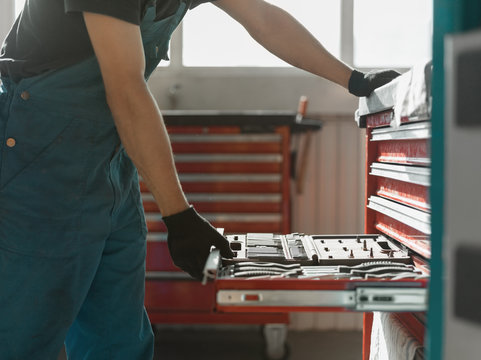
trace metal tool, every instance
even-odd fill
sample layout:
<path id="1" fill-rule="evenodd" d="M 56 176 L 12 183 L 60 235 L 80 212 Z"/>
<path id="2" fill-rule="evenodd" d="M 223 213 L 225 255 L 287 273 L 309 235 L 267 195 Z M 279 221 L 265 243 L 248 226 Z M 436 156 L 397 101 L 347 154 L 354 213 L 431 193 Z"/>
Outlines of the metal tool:
<path id="1" fill-rule="evenodd" d="M 422 276 L 422 272 L 418 270 L 412 265 L 403 264 L 389 261 L 381 261 L 379 262 L 371 262 L 353 266 L 347 266 L 343 265 L 337 266 L 301 266 L 297 264 L 288 265 L 273 263 L 260 263 L 252 262 L 240 263 L 226 267 L 222 270 L 222 276 L 227 277 L 238 277 L 257 278 L 261 277 L 276 278 L 286 278 L 290 277 L 303 278 L 358 278 L 381 277 L 415 277 Z"/>

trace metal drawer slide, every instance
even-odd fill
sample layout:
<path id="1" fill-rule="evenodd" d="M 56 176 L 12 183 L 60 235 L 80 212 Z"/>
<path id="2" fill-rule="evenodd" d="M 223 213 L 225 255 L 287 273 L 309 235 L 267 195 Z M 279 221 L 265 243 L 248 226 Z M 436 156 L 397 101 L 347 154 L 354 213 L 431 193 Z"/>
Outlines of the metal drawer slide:
<path id="1" fill-rule="evenodd" d="M 426 310 L 427 305 L 427 289 L 397 288 L 382 288 L 362 287 L 352 290 L 219 290 L 217 293 L 217 304 L 221 306 L 260 307 L 290 307 L 294 308 L 299 307 L 342 307 L 349 310 L 356 311 L 393 311 L 397 312 L 408 311 L 422 311 Z"/>

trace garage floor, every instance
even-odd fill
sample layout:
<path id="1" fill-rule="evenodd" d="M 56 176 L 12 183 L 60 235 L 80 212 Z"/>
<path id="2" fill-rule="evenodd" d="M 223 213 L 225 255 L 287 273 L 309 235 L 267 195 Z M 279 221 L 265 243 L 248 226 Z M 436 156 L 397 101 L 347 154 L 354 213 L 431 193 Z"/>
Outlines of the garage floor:
<path id="1" fill-rule="evenodd" d="M 264 356 L 264 343 L 261 328 L 249 326 L 245 328 L 216 326 L 212 327 L 203 326 L 194 328 L 176 327 L 162 327 L 157 330 L 154 360 L 266 360 Z M 287 343 L 289 354 L 288 360 L 313 360 L 317 359 L 342 360 L 361 360 L 362 344 L 362 333 L 357 331 L 289 331 L 287 337 Z M 66 356 L 62 353 L 58 360 L 64 360 Z"/>
<path id="2" fill-rule="evenodd" d="M 230 329 L 204 329 L 179 330 L 161 329 L 157 334 L 155 360 L 182 360 L 186 359 L 211 360 L 264 360 L 264 342 L 260 328 L 240 330 Z M 362 332 L 347 332 L 331 331 L 327 332 L 309 331 L 288 331 L 287 342 L 289 354 L 289 360 L 325 359 L 336 360 L 360 360 L 362 351 Z"/>

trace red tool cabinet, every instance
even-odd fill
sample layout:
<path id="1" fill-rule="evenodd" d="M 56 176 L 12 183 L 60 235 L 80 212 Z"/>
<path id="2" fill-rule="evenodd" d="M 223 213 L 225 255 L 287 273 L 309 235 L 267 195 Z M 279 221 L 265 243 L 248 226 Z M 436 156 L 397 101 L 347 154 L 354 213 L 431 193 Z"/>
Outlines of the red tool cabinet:
<path id="1" fill-rule="evenodd" d="M 402 119 L 402 125 L 395 130 L 389 126 L 394 116 L 392 109 L 377 113 L 366 115 L 366 152 L 367 156 L 366 171 L 366 187 L 365 232 L 372 233 L 381 232 L 398 241 L 412 252 L 413 261 L 428 271 L 430 253 L 430 209 L 429 194 L 430 174 L 429 170 L 430 160 L 429 150 L 430 130 L 430 119 L 412 121 L 407 117 Z M 425 313 L 400 313 L 394 315 L 420 343 L 424 344 L 425 322 Z M 370 330 L 372 323 L 372 314 L 365 312 L 364 321 L 364 360 L 369 359 Z"/>
<path id="2" fill-rule="evenodd" d="M 182 187 L 190 203 L 216 227 L 226 229 L 226 233 L 243 232 L 265 232 L 288 233 L 290 229 L 291 134 L 304 128 L 320 129 L 320 122 L 305 120 L 300 124 L 295 121 L 296 114 L 291 112 L 254 112 L 232 113 L 173 111 L 164 114 Z M 249 323 L 260 324 L 288 322 L 288 314 L 284 312 L 261 314 L 257 313 L 229 314 L 216 311 L 215 288 L 213 284 L 201 285 L 173 265 L 167 248 L 165 228 L 154 199 L 142 182 L 141 188 L 148 229 L 146 267 L 147 271 L 145 305 L 152 323 Z"/>
<path id="3" fill-rule="evenodd" d="M 430 203 L 428 198 L 430 179 L 430 160 L 429 147 L 430 131 L 429 112 L 422 113 L 417 107 L 415 115 L 402 117 L 400 127 L 390 127 L 396 109 L 398 84 L 406 78 L 401 78 L 375 91 L 371 98 L 361 99 L 357 121 L 366 125 L 366 175 L 365 234 L 381 234 L 393 240 L 409 254 L 412 262 L 425 276 L 414 279 L 398 279 L 391 278 L 354 280 L 340 277 L 336 279 L 321 277 L 311 279 L 291 278 L 242 278 L 225 276 L 220 258 L 213 252 L 206 267 L 206 276 L 213 279 L 216 295 L 216 311 L 230 314 L 307 311 L 364 311 L 364 335 L 363 360 L 369 359 L 372 322 L 372 311 L 391 311 L 406 329 L 422 345 L 424 340 L 424 312 L 427 307 L 427 287 L 429 272 L 430 244 Z M 429 110 L 427 103 L 429 94 L 425 91 L 424 96 L 418 99 L 422 109 Z M 422 348 L 418 354 L 420 359 L 423 355 Z"/>
<path id="4" fill-rule="evenodd" d="M 429 263 L 431 255 L 431 245 L 430 240 L 431 228 L 430 215 L 431 209 L 429 196 L 431 155 L 430 150 L 431 128 L 431 63 L 417 65 L 408 73 L 375 91 L 369 98 L 361 98 L 355 121 L 361 126 L 366 127 L 366 172 L 365 231 L 369 233 L 378 232 L 383 233 L 396 240 L 410 251 L 414 262 L 419 266 L 429 271 Z M 426 314 L 422 313 L 398 313 L 394 316 L 403 324 L 406 329 L 420 344 L 424 344 L 425 324 Z M 369 359 L 369 348 L 372 314 L 364 313 L 364 360 Z M 423 359 L 423 351 L 417 356 Z"/>

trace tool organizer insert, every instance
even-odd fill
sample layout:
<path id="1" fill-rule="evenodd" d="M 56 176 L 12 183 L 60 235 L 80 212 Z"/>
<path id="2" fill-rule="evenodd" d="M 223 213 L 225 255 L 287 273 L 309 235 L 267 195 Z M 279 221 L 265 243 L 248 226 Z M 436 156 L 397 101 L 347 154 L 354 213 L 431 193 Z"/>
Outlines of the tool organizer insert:
<path id="1" fill-rule="evenodd" d="M 418 278 L 423 277 L 422 272 L 415 267 L 408 252 L 383 235 L 308 235 L 296 233 L 284 235 L 279 235 L 264 233 L 249 233 L 245 235 L 227 235 L 231 247 L 235 255 L 233 259 L 223 259 L 221 271 L 218 275 L 222 278 L 254 278 L 259 277 L 282 278 L 324 278 L 328 277 L 357 279 L 380 278 Z"/>

